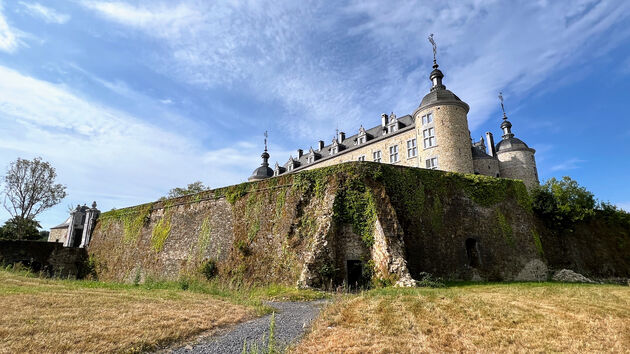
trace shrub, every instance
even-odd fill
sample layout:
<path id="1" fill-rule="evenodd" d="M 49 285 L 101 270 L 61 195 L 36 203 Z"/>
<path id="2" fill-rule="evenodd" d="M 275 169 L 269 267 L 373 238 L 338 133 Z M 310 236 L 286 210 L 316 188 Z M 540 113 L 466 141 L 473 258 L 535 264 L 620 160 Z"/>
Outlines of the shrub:
<path id="1" fill-rule="evenodd" d="M 218 272 L 218 268 L 215 261 L 211 259 L 210 259 L 208 260 L 207 260 L 202 264 L 200 268 L 200 272 L 204 275 L 206 279 L 210 280 L 216 276 Z"/>
<path id="2" fill-rule="evenodd" d="M 419 275 L 419 279 L 416 284 L 419 287 L 441 288 L 445 287 L 445 285 L 442 281 L 442 279 L 438 277 L 434 277 L 432 274 L 425 272 L 421 272 Z"/>

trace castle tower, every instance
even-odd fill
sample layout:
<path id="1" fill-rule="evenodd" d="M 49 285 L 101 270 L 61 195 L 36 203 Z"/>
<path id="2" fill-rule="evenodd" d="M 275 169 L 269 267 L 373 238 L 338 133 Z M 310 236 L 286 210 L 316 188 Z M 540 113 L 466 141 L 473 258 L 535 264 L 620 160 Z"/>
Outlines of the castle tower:
<path id="1" fill-rule="evenodd" d="M 261 166 L 255 169 L 252 174 L 248 179 L 248 181 L 256 181 L 265 179 L 274 176 L 274 172 L 269 166 L 268 160 L 270 156 L 267 150 L 267 139 L 268 135 L 265 131 L 265 146 L 264 151 L 261 155 L 262 161 Z"/>
<path id="2" fill-rule="evenodd" d="M 473 164 L 467 117 L 469 106 L 443 85 L 442 80 L 444 75 L 438 68 L 436 57 L 436 46 L 432 36 L 428 37 L 433 47 L 434 58 L 433 69 L 429 77 L 432 83 L 430 91 L 422 100 L 420 105 L 413 114 L 417 129 L 420 161 L 420 167 L 427 168 L 433 168 L 441 170 L 466 173 L 473 173 Z"/>
<path id="3" fill-rule="evenodd" d="M 503 121 L 500 127 L 503 131 L 502 139 L 496 146 L 496 155 L 499 161 L 500 175 L 504 178 L 508 178 L 519 179 L 523 181 L 529 191 L 539 185 L 537 170 L 534 154 L 535 150 L 527 146 L 524 142 L 519 139 L 514 137 L 514 135 L 511 131 L 512 125 L 508 120 L 503 104 L 503 99 L 502 94 L 498 94 L 500 99 L 503 112 Z"/>

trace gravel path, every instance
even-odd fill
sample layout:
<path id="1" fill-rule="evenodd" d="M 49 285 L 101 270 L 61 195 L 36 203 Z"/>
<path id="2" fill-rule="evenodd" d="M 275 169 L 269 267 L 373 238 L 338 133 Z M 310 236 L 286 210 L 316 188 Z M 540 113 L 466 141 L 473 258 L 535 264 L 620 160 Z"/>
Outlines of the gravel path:
<path id="1" fill-rule="evenodd" d="M 271 319 L 271 314 L 237 325 L 228 331 L 204 339 L 197 343 L 170 350 L 173 353 L 242 353 L 245 341 L 250 349 L 253 345 L 260 349 L 266 349 Z M 277 349 L 282 350 L 288 345 L 295 342 L 304 332 L 312 320 L 316 317 L 326 300 L 318 300 L 307 302 L 268 302 L 267 304 L 277 309 L 275 313 L 275 325 L 274 336 Z"/>

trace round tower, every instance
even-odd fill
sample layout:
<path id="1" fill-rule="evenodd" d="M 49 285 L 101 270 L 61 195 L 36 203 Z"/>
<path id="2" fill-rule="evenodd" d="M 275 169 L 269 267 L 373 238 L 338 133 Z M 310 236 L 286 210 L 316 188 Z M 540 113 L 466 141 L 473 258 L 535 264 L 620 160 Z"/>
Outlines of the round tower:
<path id="1" fill-rule="evenodd" d="M 522 140 L 515 138 L 511 130 L 512 125 L 508 120 L 504 110 L 503 115 L 503 121 L 500 127 L 503 131 L 502 139 L 496 146 L 496 152 L 499 162 L 500 176 L 506 178 L 521 179 L 529 190 L 539 185 L 537 170 L 534 154 L 535 150 L 527 146 Z"/>
<path id="2" fill-rule="evenodd" d="M 420 167 L 465 173 L 473 173 L 473 164 L 467 117 L 469 106 L 443 85 L 442 80 L 444 75 L 439 69 L 435 57 L 435 45 L 430 36 L 430 40 L 434 47 L 434 55 L 433 70 L 429 77 L 432 83 L 431 90 L 422 100 L 420 105 L 413 114 L 417 129 L 420 161 Z"/>

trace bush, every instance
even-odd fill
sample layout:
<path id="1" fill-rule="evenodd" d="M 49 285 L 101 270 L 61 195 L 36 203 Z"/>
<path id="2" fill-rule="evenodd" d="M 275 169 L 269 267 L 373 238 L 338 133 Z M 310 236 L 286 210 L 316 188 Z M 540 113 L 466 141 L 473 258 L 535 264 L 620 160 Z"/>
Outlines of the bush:
<path id="1" fill-rule="evenodd" d="M 437 277 L 435 277 L 431 274 L 426 272 L 421 272 L 419 275 L 419 279 L 416 284 L 419 287 L 442 288 L 446 286 L 443 282 L 441 278 Z"/>
<path id="2" fill-rule="evenodd" d="M 594 215 L 595 211 L 596 202 L 593 194 L 585 188 L 580 186 L 576 181 L 565 175 L 560 181 L 553 177 L 532 192 L 532 205 L 533 209 L 549 227 L 559 230 L 565 230 L 572 231 L 575 224 L 581 221 L 587 220 Z"/>
<path id="3" fill-rule="evenodd" d="M 217 275 L 218 271 L 218 269 L 215 261 L 211 259 L 208 259 L 210 260 L 206 260 L 201 266 L 200 269 L 201 275 L 202 273 L 205 277 L 205 278 L 209 280 L 213 278 Z"/>

